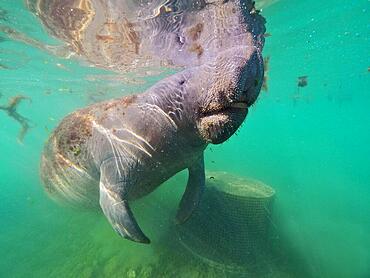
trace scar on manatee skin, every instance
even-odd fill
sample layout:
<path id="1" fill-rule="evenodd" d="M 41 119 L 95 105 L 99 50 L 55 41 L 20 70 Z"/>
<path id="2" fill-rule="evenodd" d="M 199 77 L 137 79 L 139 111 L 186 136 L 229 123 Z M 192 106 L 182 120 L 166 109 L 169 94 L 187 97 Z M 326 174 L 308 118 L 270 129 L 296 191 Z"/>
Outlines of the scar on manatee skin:
<path id="1" fill-rule="evenodd" d="M 266 56 L 264 59 L 263 63 L 264 65 L 264 74 L 262 88 L 263 91 L 268 92 L 268 78 L 269 80 L 268 74 L 269 68 L 270 56 Z"/>
<path id="2" fill-rule="evenodd" d="M 10 99 L 8 105 L 0 105 L 0 110 L 4 110 L 8 115 L 8 116 L 12 118 L 20 124 L 22 128 L 21 129 L 17 138 L 20 143 L 23 143 L 23 140 L 28 130 L 31 126 L 30 125 L 30 120 L 24 117 L 17 112 L 17 107 L 21 101 L 27 99 L 30 101 L 32 100 L 28 97 L 20 95 L 18 95 L 11 98 Z"/>
<path id="3" fill-rule="evenodd" d="M 96 37 L 97 40 L 100 40 L 104 42 L 105 43 L 111 42 L 114 41 L 114 37 L 110 35 L 101 35 L 97 34 Z"/>
<path id="4" fill-rule="evenodd" d="M 190 45 L 189 51 L 192 52 L 196 53 L 198 57 L 198 58 L 202 55 L 204 51 L 201 45 L 194 43 L 191 47 Z"/>
<path id="5" fill-rule="evenodd" d="M 131 43 L 133 43 L 135 47 L 135 54 L 139 54 L 139 48 L 141 41 L 140 37 L 139 36 L 136 32 L 134 28 L 134 24 L 126 19 L 124 19 L 123 26 L 128 30 L 127 35 L 127 36 Z"/>
<path id="6" fill-rule="evenodd" d="M 121 107 L 125 108 L 131 104 L 136 100 L 137 96 L 138 95 L 130 95 L 126 97 L 117 101 L 108 102 L 104 107 L 104 111 L 106 111 L 114 107 Z"/>
<path id="7" fill-rule="evenodd" d="M 202 32 L 204 27 L 203 23 L 197 23 L 196 25 L 191 28 L 188 32 L 189 37 L 194 41 L 197 41 L 195 40 L 199 39 L 200 35 Z"/>

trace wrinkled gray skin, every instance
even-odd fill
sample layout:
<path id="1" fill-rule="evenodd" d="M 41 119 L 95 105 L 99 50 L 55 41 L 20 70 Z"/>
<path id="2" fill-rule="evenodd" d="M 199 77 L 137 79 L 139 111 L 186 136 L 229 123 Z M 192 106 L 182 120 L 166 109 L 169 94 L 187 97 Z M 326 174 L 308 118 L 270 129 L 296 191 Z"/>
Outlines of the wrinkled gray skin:
<path id="1" fill-rule="evenodd" d="M 242 9 L 239 1 L 229 1 L 205 5 L 195 12 L 184 11 L 183 16 L 192 19 L 164 29 L 141 46 L 138 53 L 144 49 L 176 65 L 186 66 L 184 70 L 160 81 L 143 94 L 125 97 L 95 104 L 68 115 L 54 131 L 45 147 L 41 164 L 41 175 L 47 191 L 52 197 L 74 203 L 92 205 L 99 203 L 105 215 L 114 229 L 123 237 L 137 242 L 146 243 L 150 242 L 138 226 L 129 205 L 131 201 L 146 195 L 182 169 L 188 169 L 189 173 L 188 183 L 177 212 L 177 219 L 180 223 L 186 221 L 198 205 L 205 181 L 203 152 L 209 143 L 218 144 L 228 139 L 239 127 L 247 115 L 248 107 L 254 103 L 260 91 L 263 75 L 263 65 L 261 54 L 263 43 L 264 21 L 255 11 L 251 2 L 245 1 Z M 182 52 L 174 46 L 179 44 L 179 34 L 181 34 L 180 45 L 196 43 L 199 47 L 184 47 Z M 214 37 L 212 31 L 215 25 L 219 26 Z M 155 18 L 161 23 L 162 13 Z M 225 18 L 214 16 L 224 14 L 230 16 Z M 188 31 L 193 27 L 197 33 Z M 162 28 L 159 22 L 155 27 Z M 162 44 L 158 41 L 161 36 Z M 164 48 L 163 43 L 169 46 Z"/>

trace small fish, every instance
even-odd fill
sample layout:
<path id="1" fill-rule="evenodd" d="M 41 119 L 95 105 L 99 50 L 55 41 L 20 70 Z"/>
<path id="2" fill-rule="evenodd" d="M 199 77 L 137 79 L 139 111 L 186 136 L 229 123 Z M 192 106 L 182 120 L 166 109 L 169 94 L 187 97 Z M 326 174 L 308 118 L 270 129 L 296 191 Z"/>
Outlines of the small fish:
<path id="1" fill-rule="evenodd" d="M 266 33 L 262 36 L 266 38 L 271 36 L 271 33 Z"/>

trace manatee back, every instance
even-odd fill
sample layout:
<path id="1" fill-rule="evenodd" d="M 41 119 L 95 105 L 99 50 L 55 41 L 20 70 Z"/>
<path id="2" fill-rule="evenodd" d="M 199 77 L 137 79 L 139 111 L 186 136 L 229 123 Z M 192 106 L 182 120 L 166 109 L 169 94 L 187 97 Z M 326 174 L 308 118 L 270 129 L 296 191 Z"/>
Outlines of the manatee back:
<path id="1" fill-rule="evenodd" d="M 52 134 L 45 146 L 41 159 L 40 169 L 42 182 L 47 193 L 55 200 L 81 207 L 85 207 L 98 206 L 98 183 L 99 175 L 96 169 L 91 156 L 87 149 L 88 141 L 91 135 L 91 121 L 89 118 L 89 113 L 78 111 L 64 118 L 64 119 Z"/>

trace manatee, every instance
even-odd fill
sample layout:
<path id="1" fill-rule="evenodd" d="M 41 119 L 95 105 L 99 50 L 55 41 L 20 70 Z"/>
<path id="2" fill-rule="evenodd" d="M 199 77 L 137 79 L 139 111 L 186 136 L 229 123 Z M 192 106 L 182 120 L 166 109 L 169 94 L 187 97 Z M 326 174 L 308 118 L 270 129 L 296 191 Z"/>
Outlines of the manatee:
<path id="1" fill-rule="evenodd" d="M 250 0 L 235 0 L 212 2 L 181 0 L 162 3 L 139 1 L 129 2 L 109 0 L 103 6 L 100 1 L 61 1 L 38 1 L 39 14 L 46 26 L 54 26 L 54 34 L 68 42 L 93 64 L 120 70 L 132 69 L 136 66 L 155 65 L 159 60 L 178 67 L 180 71 L 159 81 L 143 93 L 97 103 L 74 112 L 65 117 L 52 133 L 45 146 L 41 161 L 41 177 L 46 190 L 52 198 L 73 204 L 88 206 L 100 205 L 104 214 L 116 232 L 124 238 L 145 244 L 151 242 L 140 228 L 130 208 L 131 202 L 150 193 L 168 179 L 180 171 L 187 169 L 189 174 L 186 188 L 178 208 L 176 218 L 179 223 L 186 221 L 197 207 L 205 184 L 204 161 L 204 151 L 208 144 L 221 144 L 236 132 L 245 119 L 249 108 L 256 100 L 262 86 L 263 72 L 262 48 L 264 43 L 265 22 Z M 126 41 L 121 37 L 107 41 L 105 47 L 112 52 L 96 53 L 96 48 L 103 47 L 92 34 L 107 22 L 112 23 L 113 19 L 120 19 L 121 33 L 127 35 Z M 124 64 L 120 63 L 118 52 L 126 56 Z M 126 16 L 124 8 L 131 8 L 133 15 Z M 69 15 L 66 11 L 72 7 L 81 11 L 72 10 Z M 126 43 L 137 44 L 132 49 Z M 125 20 L 132 22 L 129 26 L 124 24 Z M 91 15 L 87 16 L 84 10 L 88 10 Z M 150 7 L 157 6 L 154 10 L 145 7 Z"/>
<path id="2" fill-rule="evenodd" d="M 197 66 L 208 63 L 216 57 L 219 51 L 223 51 L 236 46 L 245 46 L 262 48 L 264 41 L 262 36 L 265 31 L 264 19 L 254 7 L 254 1 L 246 0 L 165 0 L 63 0 L 27 0 L 29 9 L 39 17 L 49 33 L 65 42 L 72 53 L 94 65 L 121 73 L 128 72 L 146 72 L 150 70 L 166 67 L 180 69 Z M 65 56 L 66 51 L 59 49 L 60 53 Z M 249 41 L 251 35 L 254 42 Z"/>

